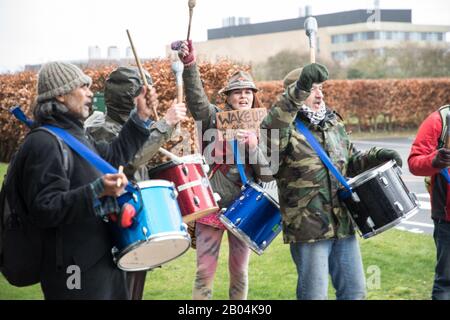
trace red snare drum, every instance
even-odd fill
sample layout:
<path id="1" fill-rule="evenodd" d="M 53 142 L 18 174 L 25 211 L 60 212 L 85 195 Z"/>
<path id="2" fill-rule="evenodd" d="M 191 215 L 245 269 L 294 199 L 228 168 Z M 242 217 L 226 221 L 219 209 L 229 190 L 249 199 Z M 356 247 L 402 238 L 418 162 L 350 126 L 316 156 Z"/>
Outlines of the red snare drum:
<path id="1" fill-rule="evenodd" d="M 177 200 L 185 223 L 193 221 L 203 217 L 211 213 L 217 212 L 219 208 L 216 201 L 218 195 L 213 193 L 210 183 L 207 176 L 206 164 L 203 156 L 196 154 L 179 158 L 183 161 L 180 163 L 172 161 L 167 162 L 153 168 L 148 172 L 151 179 L 161 179 L 170 181 L 174 183 L 178 192 Z"/>

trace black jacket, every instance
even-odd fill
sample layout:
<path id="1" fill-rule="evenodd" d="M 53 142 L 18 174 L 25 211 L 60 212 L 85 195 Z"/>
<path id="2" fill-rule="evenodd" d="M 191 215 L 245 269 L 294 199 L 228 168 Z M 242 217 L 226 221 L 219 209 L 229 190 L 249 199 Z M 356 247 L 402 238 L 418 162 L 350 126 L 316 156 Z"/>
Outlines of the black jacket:
<path id="1" fill-rule="evenodd" d="M 36 224 L 44 230 L 42 279 L 41 284 L 46 298 L 80 299 L 126 299 L 127 295 L 123 273 L 112 263 L 111 244 L 107 224 L 99 217 L 95 216 L 93 204 L 94 200 L 89 184 L 102 175 L 101 173 L 68 147 L 68 172 L 64 167 L 64 159 L 55 137 L 41 129 L 30 133 L 25 140 L 24 144 L 17 156 L 18 165 L 23 169 L 19 177 L 22 198 Z M 129 162 L 147 139 L 149 132 L 130 119 L 124 126 L 118 138 L 110 144 L 103 142 L 98 143 L 85 133 L 82 123 L 68 115 L 57 112 L 49 122 L 65 129 L 85 145 L 98 154 L 115 167 Z M 66 269 L 71 265 L 77 265 L 81 270 L 81 289 L 68 290 L 66 282 L 69 276 Z"/>

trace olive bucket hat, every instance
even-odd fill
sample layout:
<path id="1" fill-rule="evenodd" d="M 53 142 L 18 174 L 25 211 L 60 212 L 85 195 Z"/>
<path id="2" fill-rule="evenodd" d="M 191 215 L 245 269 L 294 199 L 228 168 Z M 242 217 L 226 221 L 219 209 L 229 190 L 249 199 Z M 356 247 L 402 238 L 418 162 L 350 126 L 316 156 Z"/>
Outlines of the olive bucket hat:
<path id="1" fill-rule="evenodd" d="M 230 91 L 238 89 L 250 89 L 256 92 L 258 91 L 255 84 L 254 83 L 253 79 L 249 73 L 243 71 L 239 71 L 235 73 L 229 78 L 227 85 L 219 91 L 219 94 L 228 94 Z"/>

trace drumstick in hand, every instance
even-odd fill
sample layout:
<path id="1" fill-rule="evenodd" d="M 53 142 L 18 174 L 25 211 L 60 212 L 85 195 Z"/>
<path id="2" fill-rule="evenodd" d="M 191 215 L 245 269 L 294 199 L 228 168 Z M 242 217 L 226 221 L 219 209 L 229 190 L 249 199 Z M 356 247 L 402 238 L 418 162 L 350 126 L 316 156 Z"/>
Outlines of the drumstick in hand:
<path id="1" fill-rule="evenodd" d="M 122 179 L 120 178 L 118 178 L 117 183 L 117 187 L 120 187 L 122 183 Z M 124 169 L 122 165 L 120 165 L 118 171 L 119 174 L 122 174 L 123 173 L 123 169 Z"/>

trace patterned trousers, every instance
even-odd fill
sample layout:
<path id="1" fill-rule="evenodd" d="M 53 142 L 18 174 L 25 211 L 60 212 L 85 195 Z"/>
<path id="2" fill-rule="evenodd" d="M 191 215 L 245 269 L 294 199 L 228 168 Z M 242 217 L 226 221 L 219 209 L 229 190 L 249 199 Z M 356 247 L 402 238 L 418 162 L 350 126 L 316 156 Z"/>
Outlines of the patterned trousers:
<path id="1" fill-rule="evenodd" d="M 212 299 L 213 285 L 214 278 L 217 267 L 221 241 L 225 230 L 199 223 L 196 226 L 197 266 L 196 277 L 193 292 L 193 300 L 205 300 Z M 237 238 L 230 232 L 228 232 L 229 246 L 229 271 L 230 275 L 229 294 L 230 300 L 243 300 L 247 299 L 248 285 L 248 266 L 250 250 L 242 241 Z"/>

